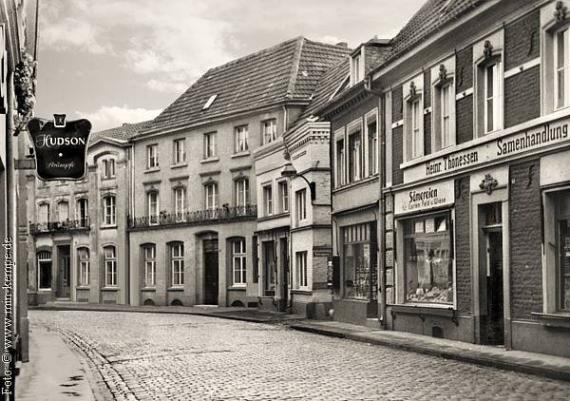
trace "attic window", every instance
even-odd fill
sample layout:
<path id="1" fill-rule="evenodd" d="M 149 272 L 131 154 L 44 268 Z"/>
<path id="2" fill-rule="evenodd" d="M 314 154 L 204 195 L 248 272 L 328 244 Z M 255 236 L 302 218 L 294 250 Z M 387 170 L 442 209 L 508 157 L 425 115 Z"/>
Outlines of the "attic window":
<path id="1" fill-rule="evenodd" d="M 216 99 L 217 98 L 217 94 L 215 94 L 211 96 L 210 97 L 207 101 L 203 107 L 203 110 L 207 110 L 213 103 Z"/>

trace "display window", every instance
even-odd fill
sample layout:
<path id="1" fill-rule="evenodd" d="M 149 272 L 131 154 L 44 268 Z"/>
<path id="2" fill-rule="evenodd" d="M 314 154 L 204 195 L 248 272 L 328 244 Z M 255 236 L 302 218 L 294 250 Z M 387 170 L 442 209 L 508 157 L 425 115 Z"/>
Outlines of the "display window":
<path id="1" fill-rule="evenodd" d="M 376 299 L 377 285 L 377 261 L 376 252 L 377 248 L 376 239 L 376 223 L 366 223 L 344 227 L 343 230 L 343 255 L 344 277 L 344 294 L 346 298 L 367 299 L 373 300 Z"/>

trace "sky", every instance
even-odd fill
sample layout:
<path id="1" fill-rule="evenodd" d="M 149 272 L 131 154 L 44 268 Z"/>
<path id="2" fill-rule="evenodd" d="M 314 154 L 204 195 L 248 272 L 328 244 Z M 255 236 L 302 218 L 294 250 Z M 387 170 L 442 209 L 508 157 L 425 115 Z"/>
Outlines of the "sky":
<path id="1" fill-rule="evenodd" d="M 128 123 L 152 119 L 179 96 L 208 69 L 292 38 L 302 36 L 315 41 L 330 43 L 347 42 L 351 48 L 374 37 L 391 38 L 397 33 L 426 0 L 122 0 L 40 0 L 40 13 L 36 117 L 50 118 L 55 113 L 66 113 L 69 119 L 86 118 L 92 122 L 94 132 Z"/>

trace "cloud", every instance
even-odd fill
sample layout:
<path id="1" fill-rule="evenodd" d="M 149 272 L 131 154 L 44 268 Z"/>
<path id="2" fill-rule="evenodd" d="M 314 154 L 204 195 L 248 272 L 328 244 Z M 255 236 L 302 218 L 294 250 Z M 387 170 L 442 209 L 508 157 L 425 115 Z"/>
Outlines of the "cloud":
<path id="1" fill-rule="evenodd" d="M 175 93 L 179 94 L 183 92 L 190 86 L 183 82 L 169 81 L 165 81 L 152 79 L 147 82 L 147 87 L 152 90 L 159 92 L 168 93 Z"/>
<path id="2" fill-rule="evenodd" d="M 88 119 L 93 124 L 93 132 L 104 130 L 110 128 L 117 127 L 125 123 L 134 123 L 152 119 L 156 117 L 162 110 L 161 109 L 151 110 L 143 108 L 130 108 L 127 106 L 103 106 L 94 112 L 89 112 L 77 111 L 75 112 L 79 117 Z"/>
<path id="3" fill-rule="evenodd" d="M 103 54 L 112 52 L 110 45 L 104 45 L 98 42 L 96 29 L 91 25 L 85 21 L 81 21 L 75 18 L 64 18 L 57 23 L 48 25 L 42 29 L 41 38 L 43 45 L 50 46 L 57 50 L 78 49 L 95 54 Z"/>

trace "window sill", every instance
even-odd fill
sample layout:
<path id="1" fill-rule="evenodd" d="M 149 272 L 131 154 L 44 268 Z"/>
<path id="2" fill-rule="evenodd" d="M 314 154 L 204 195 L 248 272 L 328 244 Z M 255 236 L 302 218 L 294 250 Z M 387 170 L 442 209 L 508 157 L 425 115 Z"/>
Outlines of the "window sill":
<path id="1" fill-rule="evenodd" d="M 154 167 L 145 169 L 144 172 L 145 174 L 150 173 L 156 172 L 160 171 L 160 167 L 158 166 L 159 167 Z"/>
<path id="2" fill-rule="evenodd" d="M 217 162 L 219 161 L 219 157 L 211 157 L 213 158 L 209 158 L 201 160 L 200 163 L 203 164 Z"/>
<path id="3" fill-rule="evenodd" d="M 390 305 L 392 312 L 406 314 L 429 315 L 434 316 L 451 317 L 455 317 L 455 311 L 451 305 L 427 304 L 398 304 L 396 305 Z"/>
<path id="4" fill-rule="evenodd" d="M 115 224 L 113 225 L 102 225 L 101 224 L 100 229 L 116 229 L 117 227 L 117 225 Z"/>
<path id="5" fill-rule="evenodd" d="M 337 192 L 341 192 L 347 190 L 349 190 L 358 186 L 361 185 L 371 182 L 378 179 L 380 175 L 376 174 L 365 178 L 358 181 L 352 182 L 333 189 L 333 194 Z"/>
<path id="6" fill-rule="evenodd" d="M 228 291 L 245 291 L 246 289 L 246 285 L 244 284 L 240 285 L 234 285 L 227 288 Z"/>
<path id="7" fill-rule="evenodd" d="M 170 168 L 173 169 L 181 168 L 189 166 L 188 165 L 188 164 L 186 161 L 185 163 L 175 164 L 170 165 Z"/>
<path id="8" fill-rule="evenodd" d="M 115 180 L 116 178 L 116 176 L 112 176 L 108 177 L 102 177 L 101 180 L 102 181 L 106 182 Z"/>
<path id="9" fill-rule="evenodd" d="M 546 327 L 566 328 L 570 328 L 570 312 L 563 312 L 543 313 L 531 312 L 531 315 L 535 318 Z"/>
<path id="10" fill-rule="evenodd" d="M 90 286 L 88 285 L 79 285 L 81 286 L 76 286 L 76 290 L 90 290 Z"/>
<path id="11" fill-rule="evenodd" d="M 145 292 L 156 292 L 156 288 L 154 287 L 144 287 L 140 289 L 142 290 L 140 291 Z"/>
<path id="12" fill-rule="evenodd" d="M 38 292 L 42 292 L 47 293 L 45 292 L 50 292 L 53 290 L 50 288 L 40 288 L 39 287 Z"/>
<path id="13" fill-rule="evenodd" d="M 312 295 L 312 291 L 310 289 L 306 288 L 300 288 L 298 289 L 293 289 L 291 290 L 291 294 L 302 295 Z"/>
<path id="14" fill-rule="evenodd" d="M 167 291 L 172 292 L 184 291 L 184 286 L 182 285 L 176 285 L 178 286 L 174 286 L 167 288 Z"/>
<path id="15" fill-rule="evenodd" d="M 233 158 L 239 158 L 249 156 L 252 154 L 248 151 L 246 151 L 242 152 L 235 153 L 230 157 Z"/>
<path id="16" fill-rule="evenodd" d="M 120 289 L 116 286 L 106 286 L 102 288 L 101 287 L 101 291 L 105 291 L 112 292 L 118 291 Z"/>

